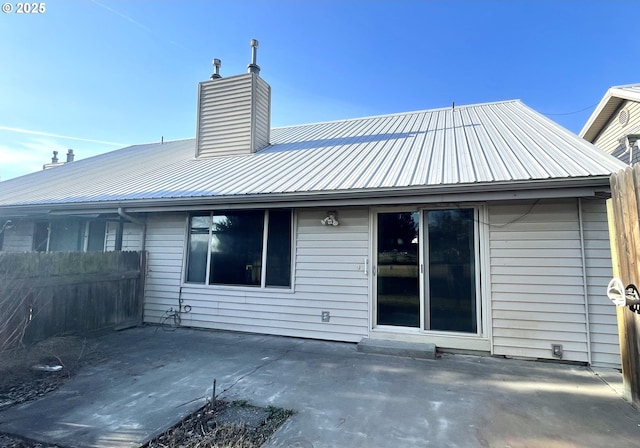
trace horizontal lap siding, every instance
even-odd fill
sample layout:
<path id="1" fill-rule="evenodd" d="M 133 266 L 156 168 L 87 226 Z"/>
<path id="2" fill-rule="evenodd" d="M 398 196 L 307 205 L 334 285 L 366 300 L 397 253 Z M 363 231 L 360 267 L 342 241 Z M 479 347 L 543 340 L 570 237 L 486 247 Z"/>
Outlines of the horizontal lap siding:
<path id="1" fill-rule="evenodd" d="M 640 132 L 640 102 L 625 100 L 623 104 L 612 117 L 593 143 L 597 146 L 610 154 L 624 151 L 623 144 L 619 140 L 627 134 L 632 134 Z M 629 122 L 623 127 L 618 119 L 619 110 L 626 109 L 629 114 Z M 622 158 L 625 163 L 629 163 L 629 154 Z"/>
<path id="2" fill-rule="evenodd" d="M 142 250 L 142 238 L 143 230 L 141 225 L 129 222 L 125 222 L 123 226 L 122 245 L 122 251 L 138 251 Z M 105 237 L 105 251 L 111 251 L 115 250 L 117 229 L 119 225 L 118 222 L 112 221 L 107 222 Z"/>
<path id="3" fill-rule="evenodd" d="M 144 318 L 145 322 L 154 323 L 159 323 L 167 310 L 171 308 L 175 310 L 178 308 L 185 238 L 186 214 L 151 215 L 147 221 L 146 248 L 148 252 L 147 267 L 147 279 L 145 287 L 145 297 Z"/>
<path id="4" fill-rule="evenodd" d="M 326 214 L 326 209 L 298 211 L 294 260 L 295 264 L 294 290 L 274 288 L 259 289 L 226 287 L 219 286 L 183 285 L 181 295 L 184 305 L 191 306 L 191 311 L 182 315 L 182 324 L 188 326 L 344 341 L 358 341 L 368 333 L 368 279 L 364 271 L 368 248 L 368 209 L 338 209 L 339 226 L 322 226 L 320 221 Z M 147 249 L 149 253 L 149 275 L 145 313 L 146 321 L 158 323 L 168 308 L 177 309 L 180 287 L 180 265 L 182 261 L 185 230 L 184 218 L 162 224 L 152 218 L 147 233 Z M 166 237 L 180 242 L 180 249 L 160 256 L 154 254 L 157 243 L 162 243 Z M 321 322 L 322 311 L 330 311 L 330 323 Z M 163 238 L 154 237 L 162 227 L 165 233 Z"/>
<path id="5" fill-rule="evenodd" d="M 551 344 L 563 344 L 564 360 L 587 362 L 587 345 L 581 251 L 577 204 L 575 200 L 538 201 L 533 207 L 531 202 L 509 203 L 490 206 L 490 245 L 493 352 L 498 355 L 540 358 L 551 358 Z"/>
<path id="6" fill-rule="evenodd" d="M 605 200 L 583 200 L 582 204 L 588 293 L 592 356 L 592 365 L 597 366 L 619 368 L 621 364 L 616 313 L 616 309 L 606 295 L 606 287 L 613 274 L 611 264 L 611 257 Z"/>
<path id="7" fill-rule="evenodd" d="M 5 229 L 4 234 L 4 242 L 2 247 L 2 251 L 11 252 L 28 252 L 33 250 L 33 241 L 34 223 L 25 221 L 17 221 L 14 227 Z"/>

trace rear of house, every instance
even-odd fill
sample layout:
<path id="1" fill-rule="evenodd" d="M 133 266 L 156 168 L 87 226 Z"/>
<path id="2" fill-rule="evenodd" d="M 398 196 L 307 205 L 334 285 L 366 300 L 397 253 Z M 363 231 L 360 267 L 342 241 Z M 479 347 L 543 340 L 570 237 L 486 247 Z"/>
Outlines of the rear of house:
<path id="1" fill-rule="evenodd" d="M 615 309 L 603 293 L 612 275 L 605 203 L 609 193 L 609 175 L 625 165 L 517 101 L 484 104 L 270 129 L 271 90 L 254 68 L 248 74 L 228 78 L 214 77 L 199 86 L 197 135 L 195 139 L 134 146 L 0 183 L 0 228 L 4 225 L 2 250 L 147 250 L 149 255 L 144 314 L 145 322 L 156 324 L 175 316 L 186 326 L 354 342 L 367 338 L 435 343 L 439 347 L 517 357 L 558 359 L 615 367 L 620 365 Z"/>

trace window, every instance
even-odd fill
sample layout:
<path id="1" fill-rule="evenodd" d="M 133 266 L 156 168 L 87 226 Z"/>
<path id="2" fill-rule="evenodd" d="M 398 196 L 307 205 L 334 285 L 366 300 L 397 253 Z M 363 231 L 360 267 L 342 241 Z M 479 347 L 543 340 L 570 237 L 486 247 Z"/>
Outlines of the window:
<path id="1" fill-rule="evenodd" d="M 105 239 L 106 221 L 96 220 L 64 219 L 58 220 L 36 222 L 33 237 L 33 250 L 40 252 L 48 252 L 104 251 Z"/>
<path id="2" fill-rule="evenodd" d="M 291 287 L 292 212 L 289 208 L 282 210 L 236 210 L 218 211 L 208 214 L 191 215 L 186 274 L 186 281 L 193 283 L 206 283 L 216 285 L 228 285 L 262 287 Z"/>
<path id="3" fill-rule="evenodd" d="M 35 225 L 33 237 L 33 250 L 39 252 L 45 252 L 48 250 L 49 230 L 49 222 L 36 222 Z"/>

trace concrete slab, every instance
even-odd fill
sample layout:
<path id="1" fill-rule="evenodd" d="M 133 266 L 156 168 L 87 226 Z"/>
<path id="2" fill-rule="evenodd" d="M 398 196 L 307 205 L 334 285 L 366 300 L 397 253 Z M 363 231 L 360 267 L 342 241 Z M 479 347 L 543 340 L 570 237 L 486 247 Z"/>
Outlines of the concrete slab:
<path id="1" fill-rule="evenodd" d="M 458 355 L 444 355 L 435 361 L 357 353 L 356 345 L 235 333 L 180 330 L 171 333 L 143 327 L 101 337 L 100 346 L 109 358 L 104 364 L 83 370 L 62 388 L 36 402 L 15 406 L 0 412 L 0 431 L 71 447 L 137 447 L 203 404 L 212 391 L 212 382 L 215 377 L 219 397 L 230 400 L 245 400 L 256 406 L 280 406 L 297 411 L 265 446 L 271 448 L 313 447 L 501 447 L 640 447 L 640 414 L 627 403 L 602 378 L 586 367 Z M 620 374 L 609 370 L 606 380 L 621 383 Z"/>
<path id="2" fill-rule="evenodd" d="M 436 345 L 429 343 L 417 343 L 363 338 L 357 346 L 357 351 L 364 353 L 377 354 L 407 357 L 419 359 L 436 359 Z"/>

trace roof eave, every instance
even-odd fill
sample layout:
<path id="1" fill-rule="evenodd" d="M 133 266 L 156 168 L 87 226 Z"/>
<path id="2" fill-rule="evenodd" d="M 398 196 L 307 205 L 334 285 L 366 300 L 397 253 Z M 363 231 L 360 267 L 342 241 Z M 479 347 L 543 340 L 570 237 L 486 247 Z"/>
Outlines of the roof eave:
<path id="1" fill-rule="evenodd" d="M 593 143 L 599 134 L 609 121 L 614 113 L 625 100 L 640 101 L 640 95 L 633 93 L 620 87 L 610 87 L 602 99 L 598 104 L 578 135 L 589 142 Z M 603 117 L 600 116 L 604 113 Z"/>
<path id="2" fill-rule="evenodd" d="M 546 197 L 592 196 L 597 192 L 609 192 L 609 175 L 577 178 L 549 179 L 479 183 L 469 184 L 403 187 L 351 190 L 340 190 L 234 195 L 230 195 L 153 199 L 143 199 L 73 203 L 20 205 L 0 207 L 0 216 L 15 217 L 24 217 L 37 215 L 74 214 L 91 212 L 104 214 L 116 212 L 120 208 L 142 212 L 159 211 L 165 209 L 225 206 L 281 206 L 299 203 L 311 206 L 324 204 L 328 202 L 339 202 L 345 205 L 381 202 L 402 198 L 406 201 L 422 201 L 429 197 L 429 202 L 446 202 L 478 200 L 481 196 L 485 200 L 492 197 L 496 200 L 519 199 L 536 196 L 525 192 L 555 191 L 554 195 Z M 561 194 L 558 190 L 567 190 Z"/>

